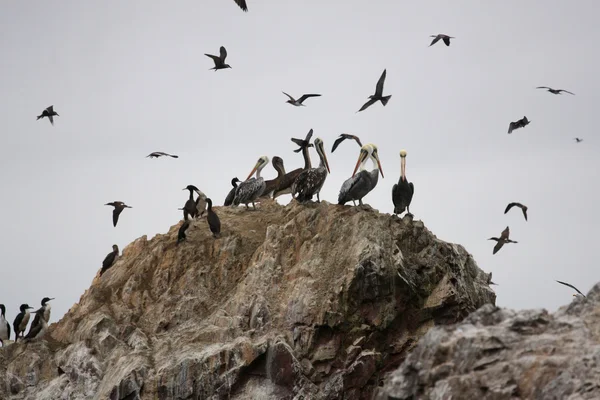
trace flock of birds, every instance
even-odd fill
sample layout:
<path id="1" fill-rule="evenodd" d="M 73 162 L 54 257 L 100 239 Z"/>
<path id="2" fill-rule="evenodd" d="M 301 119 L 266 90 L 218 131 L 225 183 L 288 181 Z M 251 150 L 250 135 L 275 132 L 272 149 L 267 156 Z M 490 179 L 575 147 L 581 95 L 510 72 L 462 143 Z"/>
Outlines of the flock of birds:
<path id="1" fill-rule="evenodd" d="M 312 201 L 314 197 L 320 202 L 319 194 L 330 170 L 323 139 L 318 137 L 311 142 L 313 132 L 312 128 L 304 139 L 290 138 L 299 147 L 293 152 L 302 154 L 304 166 L 286 173 L 282 157 L 274 156 L 270 162 L 278 175 L 273 179 L 265 180 L 261 175 L 263 168 L 269 164 L 269 156 L 260 156 L 245 181 L 241 181 L 235 176 L 231 181 L 232 188 L 225 198 L 224 206 L 233 207 L 244 204 L 248 211 L 250 203 L 255 211 L 257 202 L 289 194 L 300 204 Z M 384 177 L 377 146 L 373 143 L 363 144 L 358 136 L 342 133 L 334 142 L 331 153 L 345 140 L 354 140 L 360 148 L 358 158 L 351 176 L 342 184 L 338 197 L 338 205 L 344 205 L 351 201 L 356 207 L 356 200 L 363 207 L 363 198 L 376 187 L 380 175 Z M 202 218 L 206 213 L 206 220 L 214 238 L 219 238 L 221 233 L 220 219 L 213 208 L 213 201 L 194 185 L 189 185 L 182 189 L 189 191 L 189 196 L 182 209 L 184 220 L 178 232 L 177 245 L 186 240 L 186 232 L 192 221 Z M 36 311 L 29 332 L 25 335 L 32 307 L 23 303 L 13 323 L 15 342 L 20 338 L 26 341 L 42 337 L 46 331 L 50 316 L 50 298 L 46 297 L 41 300 L 41 308 Z M 414 184 L 408 181 L 406 175 L 406 150 L 400 150 L 401 170 L 399 180 L 392 188 L 392 200 L 395 214 L 405 213 L 412 218 L 409 208 L 414 194 Z M 387 72 L 385 68 L 376 84 L 375 91 L 357 112 L 362 112 L 379 101 L 385 107 L 393 95 L 382 95 Z M 221 45 L 219 55 L 205 54 L 214 61 L 213 71 L 232 68 L 226 61 L 228 51 Z M 10 339 L 11 327 L 5 316 L 5 306 L 0 303 L 0 343 Z M 519 242 L 509 239 L 510 231 L 508 225 L 499 236 L 487 239 L 496 241 L 492 254 L 496 253 L 506 244 Z M 119 249 L 115 243 L 112 251 L 103 259 L 100 277 L 118 260 Z M 121 213 L 130 206 L 121 201 L 115 201 L 104 204 L 113 207 L 112 218 L 113 226 L 116 227 Z M 304 94 L 297 99 L 282 91 L 289 99 L 285 102 L 297 107 L 305 106 L 306 99 L 322 96 L 320 94 Z M 517 129 L 526 127 L 530 122 L 525 115 L 522 119 L 509 123 L 508 135 Z M 47 118 L 54 126 L 54 117 L 59 115 L 51 104 L 36 119 Z M 431 47 L 440 40 L 448 47 L 454 37 L 443 34 L 432 35 Z M 517 202 L 511 202 L 506 206 L 505 215 L 515 206 L 521 210 L 526 221 L 528 207 Z M 319 158 L 319 167 L 313 168 L 309 152 L 313 146 Z M 177 155 L 156 151 L 145 157 L 152 158 L 169 157 L 177 159 Z M 540 85 L 537 89 L 544 89 L 555 95 L 572 92 L 562 89 L 555 89 Z M 585 297 L 582 292 L 568 282 L 556 281 L 577 291 L 576 297 Z M 243 11 L 249 11 L 245 0 L 234 0 Z M 369 159 L 372 163 L 372 169 L 367 171 L 366 166 Z M 582 138 L 574 138 L 577 143 L 583 142 Z M 490 272 L 488 283 L 493 284 Z"/>

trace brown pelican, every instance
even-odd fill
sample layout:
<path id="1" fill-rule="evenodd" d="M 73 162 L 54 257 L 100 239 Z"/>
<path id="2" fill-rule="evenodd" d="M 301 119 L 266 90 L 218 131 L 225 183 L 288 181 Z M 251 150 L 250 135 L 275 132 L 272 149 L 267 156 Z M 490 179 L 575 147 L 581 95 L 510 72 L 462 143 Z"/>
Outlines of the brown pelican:
<path id="1" fill-rule="evenodd" d="M 207 202 L 206 201 L 207 198 L 205 194 L 199 190 L 198 191 L 198 197 L 197 197 L 195 202 L 196 210 L 196 218 L 199 218 L 203 216 L 206 211 Z"/>
<path id="2" fill-rule="evenodd" d="M 234 0 L 237 5 L 245 12 L 249 11 L 248 10 L 246 2 L 246 0 Z"/>
<path id="3" fill-rule="evenodd" d="M 405 149 L 400 151 L 401 163 L 401 175 L 397 184 L 394 185 L 392 191 L 392 198 L 394 206 L 394 214 L 400 214 L 407 210 L 407 215 L 413 216 L 409 211 L 409 207 L 414 193 L 414 186 L 412 182 L 408 182 L 406 176 L 406 157 L 407 153 Z"/>
<path id="4" fill-rule="evenodd" d="M 328 171 L 330 174 L 330 170 L 325 152 L 322 138 L 316 138 L 314 141 L 314 146 L 320 158 L 320 163 L 318 168 L 311 168 L 302 171 L 292 185 L 292 197 L 301 202 L 312 200 L 313 195 L 317 195 L 317 201 L 320 202 L 319 193 L 327 177 Z"/>
<path id="5" fill-rule="evenodd" d="M 308 148 L 314 146 L 310 142 L 313 133 L 313 129 L 311 129 L 306 136 L 304 140 L 303 139 L 291 138 L 292 141 L 301 147 L 293 151 L 297 153 L 301 151 L 305 162 L 304 167 L 293 170 L 282 177 L 277 188 L 273 192 L 273 197 L 274 199 L 281 195 L 290 194 L 292 186 L 296 179 L 303 171 L 312 167 Z"/>
<path id="6" fill-rule="evenodd" d="M 376 90 L 374 95 L 369 96 L 369 100 L 356 112 L 360 112 L 366 109 L 379 100 L 385 107 L 392 95 L 383 96 L 383 88 L 386 77 L 386 72 L 385 68 L 382 74 L 376 85 Z"/>
<path id="7" fill-rule="evenodd" d="M 436 35 L 432 35 L 429 37 L 434 37 L 434 38 L 429 46 L 430 47 L 436 43 L 437 43 L 441 38 L 446 45 L 446 46 L 450 46 L 450 39 L 455 38 L 444 34 L 440 34 Z"/>
<path id="8" fill-rule="evenodd" d="M 237 183 L 242 181 L 240 181 L 237 177 L 235 177 L 231 180 L 231 184 L 233 187 L 228 194 L 225 200 L 224 205 L 225 206 L 230 206 L 233 204 L 233 200 L 235 196 L 235 192 L 237 187 Z"/>
<path id="9" fill-rule="evenodd" d="M 362 144 L 360 140 L 357 136 L 349 134 L 343 133 L 342 133 L 339 138 L 336 139 L 333 145 L 331 152 L 333 153 L 340 143 L 347 139 L 352 139 L 356 141 L 361 148 Z"/>
<path id="10" fill-rule="evenodd" d="M 43 111 L 41 115 L 37 116 L 37 120 L 42 119 L 40 118 L 47 117 L 50 121 L 53 126 L 53 117 L 55 116 L 59 116 L 59 114 L 53 110 L 53 105 L 52 105 L 43 110 Z"/>
<path id="11" fill-rule="evenodd" d="M 120 213 L 126 208 L 131 208 L 133 207 L 127 205 L 124 203 L 120 201 L 115 201 L 110 203 L 106 203 L 105 205 L 114 207 L 113 212 L 113 226 L 116 227 L 119 217 Z"/>
<path id="12" fill-rule="evenodd" d="M 30 340 L 42 338 L 48 328 L 47 321 L 43 318 L 44 310 L 45 309 L 41 308 L 35 312 L 35 316 L 33 321 L 27 334 L 23 339 Z"/>
<path id="13" fill-rule="evenodd" d="M 18 340 L 19 336 L 23 336 L 25 330 L 26 330 L 30 317 L 30 309 L 34 309 L 27 304 L 22 304 L 20 307 L 20 313 L 16 317 L 13 323 L 13 326 L 15 334 L 15 342 L 19 341 Z"/>
<path id="14" fill-rule="evenodd" d="M 227 52 L 224 46 L 220 46 L 220 56 L 217 56 L 205 53 L 205 55 L 213 59 L 215 65 L 214 67 L 209 69 L 210 70 L 214 70 L 216 71 L 220 69 L 232 68 L 231 66 L 225 63 L 225 60 L 227 56 Z"/>
<path id="15" fill-rule="evenodd" d="M 374 144 L 366 144 L 361 147 L 360 154 L 351 178 L 347 179 L 343 184 L 340 190 L 338 198 L 338 204 L 343 205 L 347 202 L 352 200 L 355 205 L 355 200 L 359 200 L 359 205 L 363 206 L 362 198 L 370 192 L 377 184 L 379 173 L 384 177 L 379 158 L 377 148 Z M 369 158 L 373 161 L 373 169 L 368 172 L 363 168 Z M 356 173 L 360 165 L 360 171 L 357 175 Z"/>
<path id="16" fill-rule="evenodd" d="M 582 142 L 584 140 L 580 138 L 574 138 L 574 140 L 578 143 Z"/>
<path id="17" fill-rule="evenodd" d="M 183 241 L 186 240 L 187 237 L 185 232 L 189 227 L 190 224 L 189 221 L 185 220 L 181 226 L 178 231 L 178 234 L 177 245 Z"/>
<path id="18" fill-rule="evenodd" d="M 10 340 L 11 329 L 10 324 L 6 319 L 6 309 L 4 304 L 0 304 L 0 342 L 4 347 L 4 341 Z"/>
<path id="19" fill-rule="evenodd" d="M 525 219 L 527 222 L 527 213 L 528 207 L 517 202 L 511 202 L 513 203 L 509 203 L 506 208 L 504 214 L 506 214 L 512 207 L 516 206 L 520 208 L 521 208 L 522 211 Z"/>
<path id="20" fill-rule="evenodd" d="M 240 204 L 245 204 L 248 210 L 248 203 L 252 203 L 254 209 L 256 209 L 254 202 L 258 199 L 264 190 L 266 185 L 264 180 L 260 175 L 262 169 L 268 164 L 269 160 L 268 156 L 261 156 L 258 160 L 253 169 L 246 180 L 238 185 L 235 195 L 233 203 L 236 206 Z M 256 178 L 251 178 L 255 171 L 256 173 Z"/>
<path id="21" fill-rule="evenodd" d="M 529 124 L 530 122 L 525 115 L 523 118 L 519 120 L 514 122 L 510 122 L 508 132 L 508 134 L 511 134 L 513 130 L 520 129 L 518 128 L 523 128 Z"/>
<path id="22" fill-rule="evenodd" d="M 166 156 L 174 158 L 178 158 L 178 156 L 177 155 L 173 155 L 163 152 L 153 152 L 146 156 L 146 158 L 157 158 L 162 156 Z"/>
<path id="23" fill-rule="evenodd" d="M 558 281 L 555 282 L 561 283 L 559 284 L 565 285 L 573 289 L 578 292 L 577 294 L 573 294 L 574 297 L 585 298 L 586 298 L 586 296 L 574 286 L 568 283 L 556 280 Z"/>
<path id="24" fill-rule="evenodd" d="M 543 87 L 535 87 L 538 89 L 547 89 L 547 91 L 553 94 L 557 95 L 562 93 L 563 92 L 569 93 L 570 94 L 575 95 L 575 94 L 569 91 L 561 89 L 553 89 L 549 87 L 541 86 Z"/>
<path id="25" fill-rule="evenodd" d="M 55 299 L 53 298 L 44 297 L 41 301 L 41 309 L 43 309 L 43 317 L 47 323 L 49 321 L 51 313 L 51 306 L 48 302 Z"/>
<path id="26" fill-rule="evenodd" d="M 278 186 L 284 175 L 286 174 L 282 158 L 278 157 L 279 156 L 274 156 L 272 160 L 272 164 L 274 168 L 278 174 L 276 178 L 265 182 L 265 189 L 260 197 L 271 198 L 274 191 Z"/>
<path id="27" fill-rule="evenodd" d="M 495 254 L 502 248 L 505 243 L 518 243 L 518 242 L 510 240 L 509 237 L 509 227 L 507 226 L 503 232 L 501 234 L 500 238 L 493 237 L 488 239 L 489 240 L 495 240 L 497 243 L 494 248 L 493 250 L 493 254 Z"/>
<path id="28" fill-rule="evenodd" d="M 100 277 L 104 273 L 110 268 L 111 268 L 114 263 L 116 260 L 119 254 L 119 249 L 118 247 L 115 243 L 112 247 L 113 251 L 107 255 L 103 261 L 102 266 L 102 268 L 100 272 Z"/>
<path id="29" fill-rule="evenodd" d="M 200 197 L 201 193 L 198 188 L 193 185 L 189 185 L 181 190 L 189 190 L 189 198 L 186 202 L 183 208 L 184 220 L 188 220 L 188 215 L 195 218 L 198 213 L 198 209 L 197 208 L 196 203 L 193 197 L 194 190 Z"/>
<path id="30" fill-rule="evenodd" d="M 206 201 L 208 205 L 207 214 L 207 219 L 210 229 L 213 234 L 215 238 L 219 236 L 220 235 L 221 227 L 220 219 L 219 218 L 212 208 L 212 200 L 209 198 L 207 198 Z"/>
<path id="31" fill-rule="evenodd" d="M 302 103 L 308 98 L 313 97 L 319 97 L 322 95 L 320 94 L 306 94 L 302 95 L 299 99 L 295 99 L 290 95 L 285 92 L 281 92 L 284 94 L 290 99 L 285 102 L 296 106 L 306 106 Z"/>

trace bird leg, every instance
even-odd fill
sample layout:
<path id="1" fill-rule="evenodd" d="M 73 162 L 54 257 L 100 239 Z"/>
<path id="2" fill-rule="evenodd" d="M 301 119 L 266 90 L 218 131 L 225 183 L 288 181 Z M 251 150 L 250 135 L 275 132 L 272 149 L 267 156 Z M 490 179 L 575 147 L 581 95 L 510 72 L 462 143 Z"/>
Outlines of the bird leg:
<path id="1" fill-rule="evenodd" d="M 352 200 L 353 204 L 353 206 L 356 206 L 356 204 L 355 200 Z"/>
<path id="2" fill-rule="evenodd" d="M 253 210 L 256 210 L 256 206 L 254 202 L 252 202 L 253 208 Z"/>
<path id="3" fill-rule="evenodd" d="M 247 211 L 249 208 L 248 204 L 246 202 L 245 204 Z"/>
<path id="4" fill-rule="evenodd" d="M 316 196 L 317 194 L 317 202 L 320 203 L 320 199 L 319 192 L 317 192 Z"/>
<path id="5" fill-rule="evenodd" d="M 362 206 L 364 205 L 361 198 L 360 200 L 359 198 L 359 205 Z"/>
<path id="6" fill-rule="evenodd" d="M 413 217 L 413 215 L 411 212 L 410 214 L 409 207 L 408 205 L 407 208 L 407 215 L 411 217 Z"/>

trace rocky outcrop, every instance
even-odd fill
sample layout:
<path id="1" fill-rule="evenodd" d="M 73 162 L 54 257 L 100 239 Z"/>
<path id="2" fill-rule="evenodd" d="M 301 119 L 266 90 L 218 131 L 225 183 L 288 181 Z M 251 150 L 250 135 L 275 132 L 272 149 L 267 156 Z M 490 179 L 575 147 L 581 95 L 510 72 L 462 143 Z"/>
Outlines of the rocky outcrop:
<path id="1" fill-rule="evenodd" d="M 222 236 L 214 240 L 204 219 L 193 223 L 187 231 L 187 241 L 176 246 L 178 225 L 148 241 L 145 236 L 128 245 L 112 268 L 95 280 L 79 301 L 58 323 L 51 325 L 44 341 L 13 344 L 0 350 L 0 399 L 335 399 L 369 399 L 388 371 L 396 369 L 416 342 L 434 325 L 455 323 L 486 303 L 495 303 L 495 296 L 487 284 L 487 278 L 463 247 L 438 240 L 420 221 L 381 214 L 373 210 L 324 203 L 301 206 L 294 203 L 284 207 L 271 202 L 262 204 L 256 212 L 238 208 L 215 208 L 222 221 Z"/>
<path id="2" fill-rule="evenodd" d="M 380 400 L 437 399 L 479 399 L 483 400 L 546 399 L 600 399 L 600 283 L 588 293 L 587 299 L 577 298 L 570 304 L 551 314 L 544 310 L 529 310 L 517 312 L 486 305 L 455 326 L 437 327 L 429 331 L 406 359 L 400 368 L 394 372 L 376 398 Z"/>

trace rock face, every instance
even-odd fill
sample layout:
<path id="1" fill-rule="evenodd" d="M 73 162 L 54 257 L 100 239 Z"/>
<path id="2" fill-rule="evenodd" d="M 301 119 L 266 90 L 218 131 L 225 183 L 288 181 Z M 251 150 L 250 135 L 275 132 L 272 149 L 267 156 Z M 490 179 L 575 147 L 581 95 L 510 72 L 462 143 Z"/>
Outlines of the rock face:
<path id="1" fill-rule="evenodd" d="M 95 280 L 76 305 L 56 324 L 51 325 L 44 341 L 12 344 L 0 350 L 0 399 L 338 399 L 369 399 L 389 371 L 396 369 L 416 343 L 432 326 L 457 322 L 482 305 L 495 302 L 495 296 L 487 284 L 487 278 L 463 247 L 438 240 L 421 222 L 362 209 L 325 203 L 281 206 L 268 201 L 255 212 L 237 208 L 216 208 L 222 223 L 222 237 L 213 239 L 205 219 L 193 223 L 187 231 L 187 240 L 176 246 L 178 225 L 148 241 L 145 236 L 128 245 L 111 269 Z"/>
<path id="2" fill-rule="evenodd" d="M 543 310 L 529 310 L 517 312 L 497 308 L 490 304 L 484 306 L 456 326 L 437 327 L 430 330 L 406 359 L 400 368 L 394 372 L 376 398 L 380 400 L 419 399 L 491 399 L 495 400 L 512 399 L 600 399 L 600 283 L 590 291 L 586 299 L 576 299 L 569 305 L 562 308 L 552 315 Z"/>

